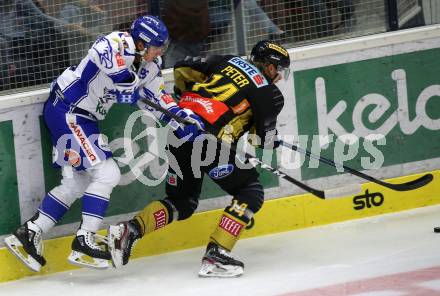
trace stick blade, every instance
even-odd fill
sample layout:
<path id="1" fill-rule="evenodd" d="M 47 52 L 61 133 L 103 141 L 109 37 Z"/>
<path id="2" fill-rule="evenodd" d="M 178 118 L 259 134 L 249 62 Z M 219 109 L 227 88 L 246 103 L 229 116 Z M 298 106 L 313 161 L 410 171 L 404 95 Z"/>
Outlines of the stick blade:
<path id="1" fill-rule="evenodd" d="M 399 191 L 407 191 L 417 189 L 426 185 L 432 181 L 434 177 L 431 173 L 428 173 L 414 180 L 404 183 L 398 184 L 394 184 L 386 183 L 386 185 L 385 186 L 391 189 Z"/>
<path id="2" fill-rule="evenodd" d="M 360 184 L 351 184 L 349 185 L 335 188 L 324 190 L 324 193 L 325 199 L 338 198 L 353 195 L 355 195 L 363 191 Z"/>

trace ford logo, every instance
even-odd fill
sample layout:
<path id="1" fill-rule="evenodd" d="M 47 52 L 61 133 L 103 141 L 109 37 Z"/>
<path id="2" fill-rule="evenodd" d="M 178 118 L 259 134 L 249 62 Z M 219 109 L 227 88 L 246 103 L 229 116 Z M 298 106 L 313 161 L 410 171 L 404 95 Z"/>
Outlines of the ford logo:
<path id="1" fill-rule="evenodd" d="M 231 164 L 225 164 L 227 165 L 222 165 L 214 168 L 209 172 L 209 176 L 213 179 L 221 179 L 229 175 L 233 172 L 234 168 L 235 167 Z"/>

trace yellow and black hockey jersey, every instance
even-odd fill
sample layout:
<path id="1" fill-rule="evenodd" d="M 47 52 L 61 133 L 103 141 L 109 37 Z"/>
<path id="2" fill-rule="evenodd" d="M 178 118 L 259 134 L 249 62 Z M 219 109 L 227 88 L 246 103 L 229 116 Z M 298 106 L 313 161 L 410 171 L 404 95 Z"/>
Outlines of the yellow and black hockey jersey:
<path id="1" fill-rule="evenodd" d="M 276 123 L 277 117 L 283 106 L 284 100 L 282 93 L 274 84 L 270 83 L 255 65 L 237 56 L 228 55 L 212 56 L 205 60 L 188 60 L 177 63 L 174 68 L 175 90 L 180 96 L 179 107 L 190 109 L 202 118 L 208 131 L 229 142 L 235 142 L 247 131 L 258 136 L 266 146 L 271 144 L 276 134 Z"/>

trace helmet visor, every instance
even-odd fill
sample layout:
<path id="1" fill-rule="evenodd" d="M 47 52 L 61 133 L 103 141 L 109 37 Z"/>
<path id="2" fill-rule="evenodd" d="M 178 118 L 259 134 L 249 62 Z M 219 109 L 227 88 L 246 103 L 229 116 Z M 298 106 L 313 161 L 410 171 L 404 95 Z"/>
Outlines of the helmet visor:
<path id="1" fill-rule="evenodd" d="M 290 67 L 288 67 L 286 68 L 280 65 L 275 66 L 277 67 L 277 72 L 285 79 L 283 80 L 288 80 L 288 79 L 290 75 Z"/>
<path id="2" fill-rule="evenodd" d="M 169 43 L 168 39 L 163 45 L 159 46 L 150 45 L 146 43 L 144 43 L 144 49 L 142 50 L 137 50 L 136 53 L 142 56 L 150 52 L 152 52 L 156 53 L 160 56 L 164 55 L 168 47 Z"/>
<path id="3" fill-rule="evenodd" d="M 164 55 L 167 49 L 168 49 L 169 41 L 170 40 L 166 40 L 161 46 L 150 45 L 146 45 L 149 47 L 147 48 L 152 48 L 153 50 L 161 52 L 160 53 L 160 55 Z"/>

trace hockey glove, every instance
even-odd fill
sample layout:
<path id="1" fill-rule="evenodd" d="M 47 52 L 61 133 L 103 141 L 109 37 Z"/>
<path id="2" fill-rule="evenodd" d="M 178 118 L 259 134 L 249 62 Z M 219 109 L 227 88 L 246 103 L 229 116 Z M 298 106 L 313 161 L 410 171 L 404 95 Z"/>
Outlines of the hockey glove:
<path id="1" fill-rule="evenodd" d="M 189 109 L 185 109 L 185 108 L 178 111 L 177 114 L 179 116 L 183 119 L 191 123 L 196 126 L 198 130 L 203 131 L 205 127 L 203 122 L 202 119 L 191 110 Z"/>
<path id="2" fill-rule="evenodd" d="M 177 107 L 170 108 L 169 110 L 177 115 L 189 123 L 190 124 L 181 124 L 177 123 L 174 119 L 169 119 L 169 124 L 174 130 L 175 134 L 179 139 L 186 138 L 187 141 L 193 141 L 203 132 L 204 128 L 204 124 L 201 118 L 190 110 L 188 109 L 182 109 L 176 106 Z"/>
<path id="3" fill-rule="evenodd" d="M 135 104 L 139 99 L 139 93 L 137 90 L 133 92 L 127 91 L 122 91 L 116 90 L 115 92 L 117 102 L 119 103 L 126 104 Z"/>
<path id="4" fill-rule="evenodd" d="M 138 86 L 140 81 L 139 78 L 136 73 L 132 72 L 129 72 L 130 76 L 130 78 L 125 81 L 121 82 L 117 82 L 114 84 L 115 88 L 112 92 L 115 96 L 118 103 L 129 104 L 133 104 L 137 102 L 140 96 Z"/>
<path id="5" fill-rule="evenodd" d="M 280 140 L 278 137 L 278 133 L 276 129 L 274 129 L 267 132 L 266 132 L 263 144 L 260 137 L 252 131 L 248 135 L 248 142 L 253 146 L 258 147 L 264 149 L 277 149 L 280 145 Z"/>

